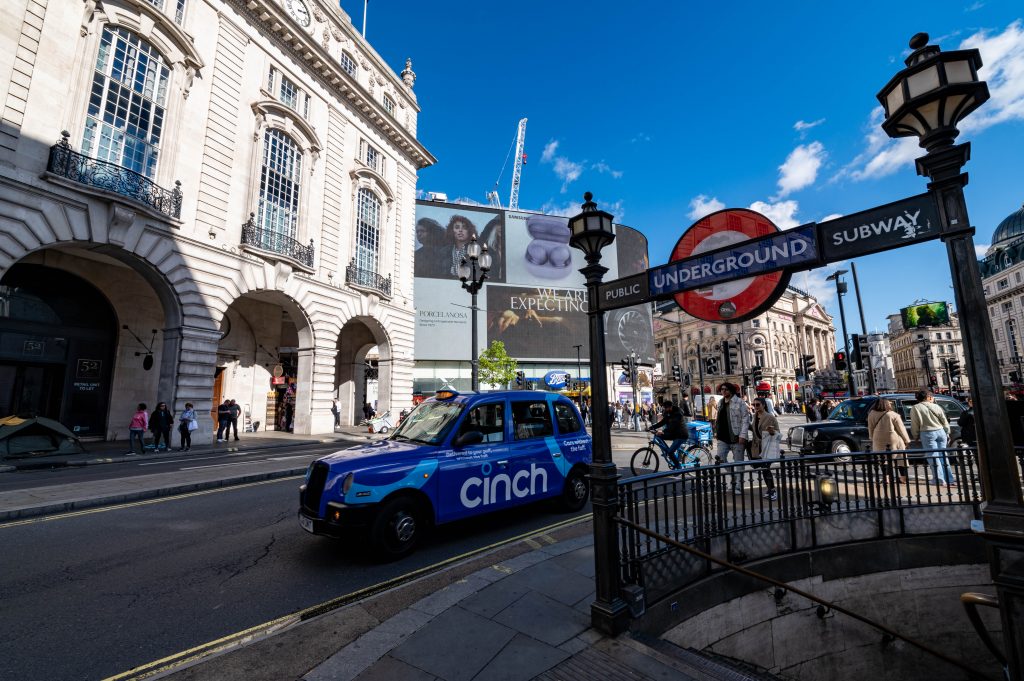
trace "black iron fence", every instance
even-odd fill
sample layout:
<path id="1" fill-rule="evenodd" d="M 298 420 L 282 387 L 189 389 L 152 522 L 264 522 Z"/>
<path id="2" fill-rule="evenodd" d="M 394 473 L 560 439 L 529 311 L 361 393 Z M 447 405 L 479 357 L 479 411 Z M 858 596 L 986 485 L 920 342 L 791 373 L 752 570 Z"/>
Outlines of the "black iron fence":
<path id="1" fill-rule="evenodd" d="M 619 552 L 620 584 L 643 586 L 649 603 L 706 575 L 715 567 L 652 536 L 632 529 L 624 521 L 738 563 L 828 545 L 908 534 L 965 529 L 973 519 L 980 518 L 980 505 L 983 500 L 976 449 L 958 448 L 941 452 L 953 475 L 953 483 L 937 485 L 931 464 L 939 453 L 919 451 L 851 454 L 849 461 L 836 461 L 832 455 L 789 457 L 763 462 L 728 463 L 619 480 Z"/>
<path id="2" fill-rule="evenodd" d="M 173 218 L 180 218 L 182 202 L 181 182 L 175 182 L 175 188 L 170 190 L 161 187 L 143 175 L 117 164 L 93 158 L 74 151 L 69 144 L 69 133 L 63 130 L 61 141 L 50 148 L 47 171 L 53 174 L 81 184 L 120 195 L 150 207 L 163 214 Z"/>
<path id="3" fill-rule="evenodd" d="M 310 268 L 314 268 L 314 259 L 315 251 L 314 242 L 312 238 L 307 246 L 297 240 L 287 235 L 270 229 L 266 229 L 257 224 L 254 213 L 250 213 L 249 219 L 242 227 L 241 244 L 264 251 L 282 255 Z"/>
<path id="4" fill-rule="evenodd" d="M 390 273 L 386 278 L 374 271 L 359 268 L 353 259 L 346 268 L 346 283 L 359 287 L 377 291 L 386 296 L 391 296 L 391 278 Z"/>

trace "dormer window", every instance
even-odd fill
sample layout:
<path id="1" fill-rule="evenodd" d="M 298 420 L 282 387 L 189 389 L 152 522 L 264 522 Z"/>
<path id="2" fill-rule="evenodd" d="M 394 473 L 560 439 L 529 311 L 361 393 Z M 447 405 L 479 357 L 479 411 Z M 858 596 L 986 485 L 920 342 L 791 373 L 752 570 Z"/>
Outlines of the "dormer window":
<path id="1" fill-rule="evenodd" d="M 356 77 L 357 69 L 355 60 L 346 52 L 342 52 L 339 62 L 342 68 L 347 74 L 354 78 Z"/>

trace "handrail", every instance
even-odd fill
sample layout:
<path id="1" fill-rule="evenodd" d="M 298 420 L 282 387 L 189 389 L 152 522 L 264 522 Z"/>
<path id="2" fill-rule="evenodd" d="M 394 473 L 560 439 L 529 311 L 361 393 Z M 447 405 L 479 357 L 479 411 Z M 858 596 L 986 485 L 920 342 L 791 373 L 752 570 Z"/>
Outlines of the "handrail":
<path id="1" fill-rule="evenodd" d="M 846 615 L 872 627 L 890 637 L 901 640 L 967 673 L 969 678 L 992 681 L 991 677 L 985 676 L 971 667 L 940 652 L 921 642 L 899 633 L 885 625 L 858 614 L 850 610 L 781 581 L 716 557 L 692 546 L 677 541 L 668 536 L 659 534 L 624 518 L 616 517 L 615 521 L 620 524 L 665 543 L 733 571 L 770 584 L 803 597 L 824 607 Z"/>
<path id="2" fill-rule="evenodd" d="M 992 639 L 979 614 L 977 609 L 979 605 L 999 609 L 999 597 L 975 592 L 962 593 L 960 599 L 968 617 L 980 639 L 1000 664 L 1005 668 L 1007 664 L 1005 656 Z"/>

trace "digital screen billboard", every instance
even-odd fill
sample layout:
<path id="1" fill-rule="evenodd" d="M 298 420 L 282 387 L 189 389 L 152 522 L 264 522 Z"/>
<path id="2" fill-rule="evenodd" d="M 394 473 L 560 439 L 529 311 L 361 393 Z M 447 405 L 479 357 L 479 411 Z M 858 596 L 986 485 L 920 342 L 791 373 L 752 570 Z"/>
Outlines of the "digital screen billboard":
<path id="1" fill-rule="evenodd" d="M 518 211 L 417 201 L 415 254 L 416 358 L 422 360 L 466 360 L 470 351 L 471 298 L 458 281 L 457 268 L 472 235 L 487 248 L 494 262 L 478 298 L 478 335 L 481 351 L 493 340 L 503 340 L 510 355 L 519 360 L 552 361 L 577 361 L 576 345 L 583 343 L 580 359 L 588 359 L 587 295 L 584 276 L 578 270 L 585 265 L 581 253 L 569 246 L 568 218 Z M 647 306 L 637 306 L 606 313 L 606 350 L 609 360 L 636 350 L 643 363 L 654 363 L 651 313 Z M 644 271 L 648 267 L 646 237 L 632 228 L 616 225 L 617 240 L 603 252 L 602 264 L 610 269 L 604 281 Z"/>
<path id="2" fill-rule="evenodd" d="M 947 302 L 933 302 L 909 306 L 900 310 L 901 318 L 904 328 L 909 329 L 917 327 L 922 327 L 948 325 L 950 320 Z"/>

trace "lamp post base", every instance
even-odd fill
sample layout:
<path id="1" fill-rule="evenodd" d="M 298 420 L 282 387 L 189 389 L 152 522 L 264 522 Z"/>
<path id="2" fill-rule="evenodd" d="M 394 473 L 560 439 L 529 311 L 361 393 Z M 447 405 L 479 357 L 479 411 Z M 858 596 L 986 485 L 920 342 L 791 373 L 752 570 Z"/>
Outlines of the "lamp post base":
<path id="1" fill-rule="evenodd" d="M 609 603 L 595 602 L 591 604 L 591 625 L 602 634 L 614 637 L 627 630 L 631 617 L 627 604 L 621 599 L 617 598 Z"/>

